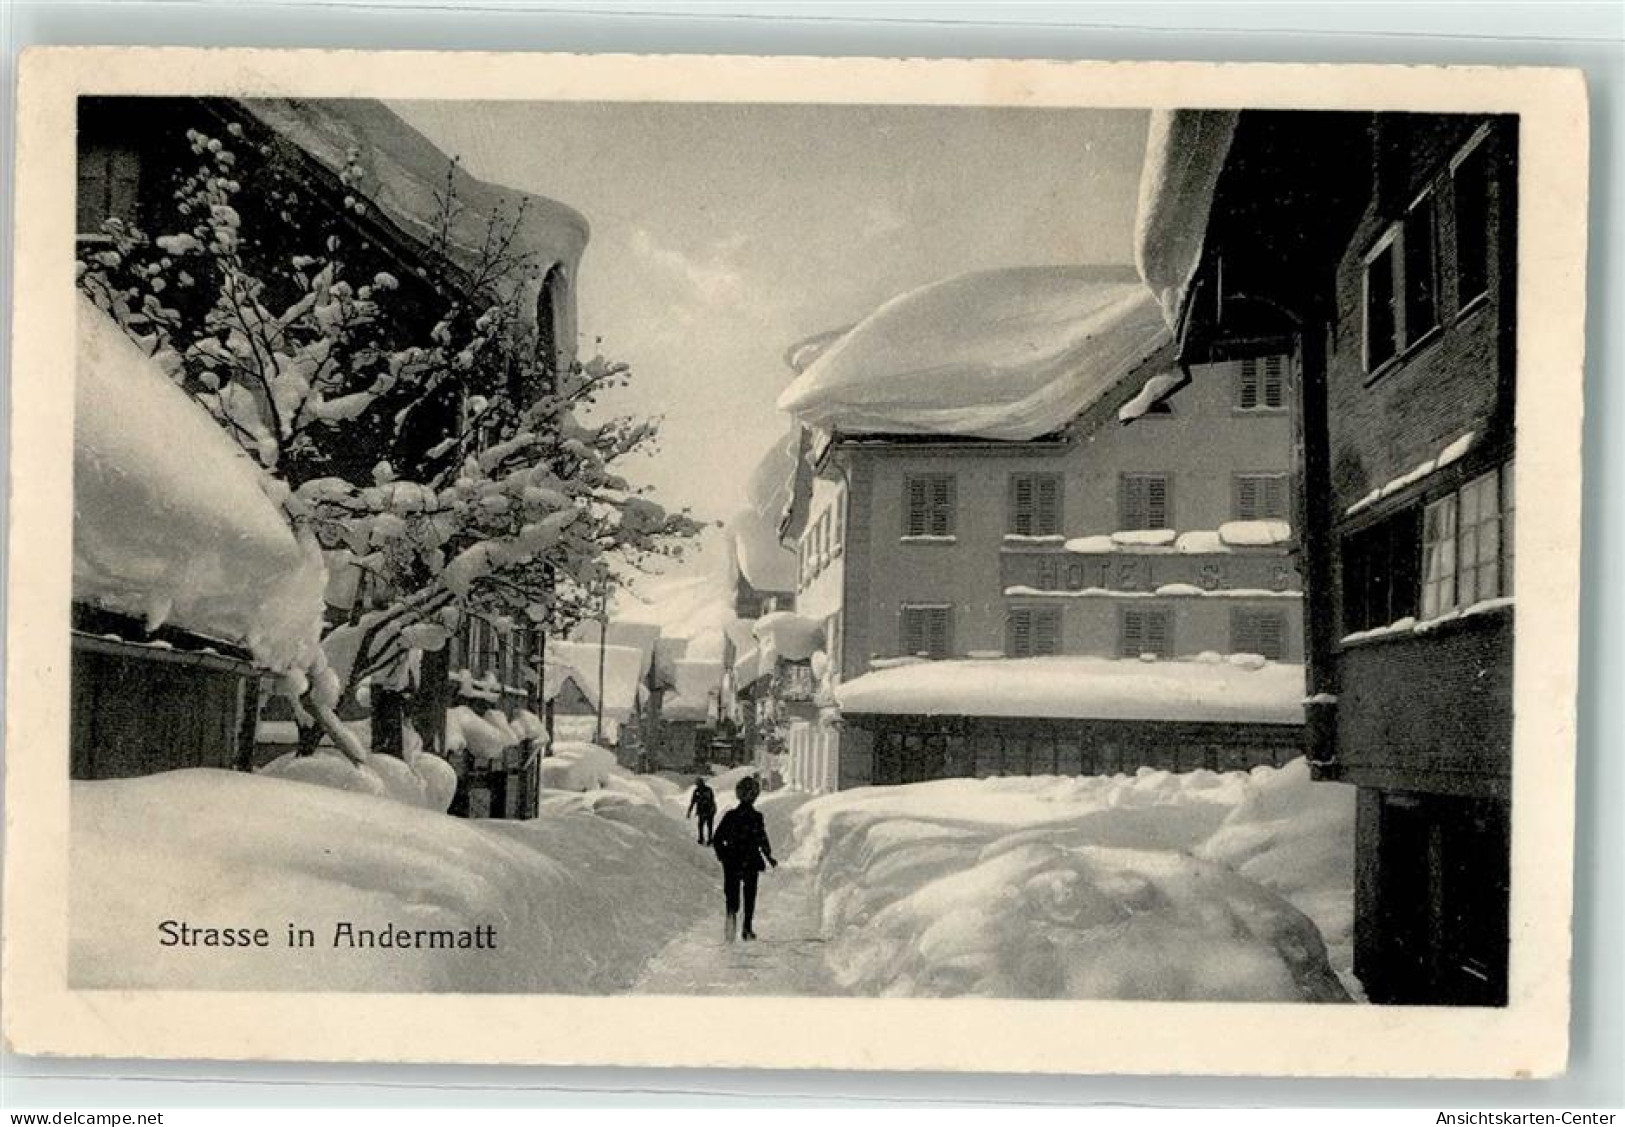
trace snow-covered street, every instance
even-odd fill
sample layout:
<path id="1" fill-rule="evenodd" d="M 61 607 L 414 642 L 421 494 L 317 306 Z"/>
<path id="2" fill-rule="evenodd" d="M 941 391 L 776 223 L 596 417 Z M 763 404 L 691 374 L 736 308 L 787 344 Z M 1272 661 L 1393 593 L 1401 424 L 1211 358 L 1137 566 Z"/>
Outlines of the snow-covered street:
<path id="1" fill-rule="evenodd" d="M 537 819 L 466 821 L 388 797 L 292 778 L 196 770 L 74 787 L 73 975 L 82 986 L 244 989 L 456 990 L 461 992 L 1044 997 L 1334 1001 L 1361 994 L 1352 974 L 1352 791 L 1310 783 L 1304 763 L 1249 772 L 961 779 L 813 796 L 781 789 L 759 801 L 780 865 L 761 876 L 756 943 L 725 941 L 719 866 L 684 816 L 690 792 L 659 776 L 633 775 L 587 744 L 553 757 Z M 403 945 L 382 956 L 344 948 L 334 933 L 341 925 L 458 931 L 494 927 L 494 950 L 439 950 Z M 273 938 L 264 950 L 164 946 L 155 928 L 166 919 L 199 927 L 264 926 Z M 732 806 L 737 768 L 713 777 L 723 811 Z M 296 948 L 284 938 L 290 925 L 312 929 L 315 944 Z"/>
<path id="2" fill-rule="evenodd" d="M 817 895 L 809 872 L 783 863 L 761 877 L 756 923 L 757 941 L 729 943 L 724 937 L 719 872 L 714 894 L 699 918 L 657 953 L 632 988 L 634 993 L 719 995 L 820 996 L 843 993 L 831 977 L 825 959 L 826 948 Z M 790 856 L 795 845 L 792 815 L 806 799 L 804 795 L 767 796 L 760 804 L 777 855 Z"/>

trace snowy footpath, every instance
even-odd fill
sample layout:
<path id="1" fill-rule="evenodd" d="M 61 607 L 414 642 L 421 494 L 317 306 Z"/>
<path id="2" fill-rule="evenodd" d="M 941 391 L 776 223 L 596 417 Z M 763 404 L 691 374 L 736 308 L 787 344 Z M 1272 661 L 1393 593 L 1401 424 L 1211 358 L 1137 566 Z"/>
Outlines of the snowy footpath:
<path id="1" fill-rule="evenodd" d="M 716 872 L 713 894 L 700 918 L 670 941 L 652 958 L 632 989 L 633 993 L 683 995 L 759 995 L 768 996 L 825 995 L 842 993 L 827 970 L 818 901 L 810 872 L 782 864 L 761 876 L 755 928 L 760 938 L 751 942 L 725 940 L 720 868 Z M 795 846 L 791 816 L 805 798 L 781 794 L 767 796 L 760 803 L 777 858 L 789 857 Z M 694 848 L 709 855 L 709 850 L 695 844 Z"/>

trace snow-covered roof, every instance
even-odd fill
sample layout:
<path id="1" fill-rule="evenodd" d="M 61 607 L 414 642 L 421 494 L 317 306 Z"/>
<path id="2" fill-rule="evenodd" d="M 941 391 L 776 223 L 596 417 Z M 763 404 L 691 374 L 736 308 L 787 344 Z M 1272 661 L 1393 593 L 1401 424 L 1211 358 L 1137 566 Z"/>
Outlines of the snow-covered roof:
<path id="1" fill-rule="evenodd" d="M 105 314 L 83 297 L 79 303 L 75 399 L 73 599 L 144 618 L 152 628 L 166 621 L 194 632 L 246 645 L 259 663 L 274 670 L 305 667 L 318 651 L 327 576 L 317 547 L 297 541 L 280 507 L 267 497 L 264 472 Z"/>
<path id="2" fill-rule="evenodd" d="M 776 611 L 763 616 L 756 621 L 753 632 L 759 644 L 763 669 L 770 671 L 777 660 L 806 661 L 825 644 L 822 622 L 787 611 Z"/>
<path id="3" fill-rule="evenodd" d="M 821 354 L 780 396 L 777 406 L 809 426 L 850 433 L 925 434 L 1025 441 L 1061 429 L 1170 338 L 1158 306 L 1131 268 L 1107 266 L 1013 268 L 972 273 L 929 285 L 888 301 Z"/>
<path id="4" fill-rule="evenodd" d="M 1087 656 L 1063 656 L 989 660 L 948 660 L 906 664 L 871 672 L 840 684 L 835 691 L 842 711 L 851 714 L 935 715 L 1165 721 L 1197 721 L 1299 724 L 1303 722 L 1304 673 L 1301 664 L 1182 660 L 1139 661 Z"/>
<path id="5" fill-rule="evenodd" d="M 551 643 L 548 648 L 548 652 L 541 691 L 541 696 L 544 701 L 554 701 L 567 684 L 574 683 L 584 699 L 592 699 L 586 676 L 562 660 L 556 661 L 552 660 L 552 651 L 554 647 Z"/>
<path id="6" fill-rule="evenodd" d="M 733 671 L 734 688 L 737 692 L 754 683 L 763 676 L 760 647 L 753 645 L 739 652 L 735 660 Z"/>
<path id="7" fill-rule="evenodd" d="M 728 521 L 727 528 L 734 565 L 756 591 L 792 591 L 796 587 L 798 563 L 796 554 L 783 546 L 779 538 L 779 525 L 792 497 L 800 450 L 800 428 L 793 428 L 764 452 L 747 484 L 747 505 Z"/>
<path id="8" fill-rule="evenodd" d="M 662 635 L 691 638 L 725 628 L 735 618 L 733 585 L 724 568 L 713 568 L 701 574 L 674 574 L 638 577 L 633 591 L 617 591 L 611 612 L 613 620 L 651 623 L 658 626 Z"/>
<path id="9" fill-rule="evenodd" d="M 627 721 L 635 710 L 643 689 L 644 664 L 642 651 L 632 646 L 609 644 L 602 647 L 603 658 L 604 716 L 617 722 Z M 596 709 L 598 701 L 600 646 L 596 641 L 550 642 L 547 647 L 545 659 L 550 666 L 556 664 L 568 667 L 590 705 Z"/>
<path id="10" fill-rule="evenodd" d="M 676 685 L 677 665 L 685 656 L 690 641 L 685 638 L 662 636 L 655 641 L 653 671 L 655 684 L 669 689 Z"/>
<path id="11" fill-rule="evenodd" d="M 680 721 L 705 721 L 712 715 L 712 694 L 719 692 L 722 675 L 721 663 L 717 661 L 702 661 L 682 660 L 675 663 L 675 688 L 662 699 L 661 712 L 662 719 Z"/>
<path id="12" fill-rule="evenodd" d="M 1151 114 L 1141 178 L 1135 236 L 1135 261 L 1144 283 L 1156 297 L 1168 327 L 1177 333 L 1183 316 L 1188 288 L 1200 263 L 1217 184 L 1229 152 L 1238 118 L 1237 111 L 1209 110 L 1157 110 Z"/>
<path id="13" fill-rule="evenodd" d="M 248 99 L 240 103 L 257 119 L 298 146 L 331 171 L 340 172 L 354 159 L 366 173 L 365 188 L 368 198 L 408 235 L 426 244 L 432 240 L 451 158 L 381 102 L 361 99 Z M 474 259 L 485 242 L 488 221 L 493 212 L 511 219 L 522 201 L 524 209 L 516 234 L 516 248 L 536 255 L 544 265 L 562 263 L 573 274 L 590 235 L 587 222 L 578 212 L 557 201 L 480 181 L 459 167 L 452 171 L 452 183 L 461 209 L 452 222 L 452 251 Z"/>
<path id="14" fill-rule="evenodd" d="M 613 619 L 608 624 L 606 640 L 609 645 L 628 647 L 637 651 L 639 655 L 638 679 L 641 683 L 646 681 L 652 668 L 656 644 L 661 635 L 660 624 L 622 619 Z M 602 628 L 597 620 L 588 620 L 578 625 L 571 635 L 571 641 L 597 644 Z"/>

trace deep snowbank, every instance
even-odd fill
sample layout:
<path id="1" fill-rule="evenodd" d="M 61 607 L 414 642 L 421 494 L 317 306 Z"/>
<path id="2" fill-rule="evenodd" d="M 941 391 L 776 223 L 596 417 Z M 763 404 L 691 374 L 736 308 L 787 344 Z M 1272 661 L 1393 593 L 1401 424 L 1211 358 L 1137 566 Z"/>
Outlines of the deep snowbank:
<path id="1" fill-rule="evenodd" d="M 409 748 L 403 757 L 371 753 L 364 763 L 357 765 L 329 747 L 319 747 L 312 755 L 302 757 L 291 751 L 259 768 L 259 773 L 269 777 L 327 787 L 348 792 L 377 796 L 440 813 L 448 809 L 455 795 L 457 779 L 454 769 L 444 759 Z"/>
<path id="2" fill-rule="evenodd" d="M 207 413 L 185 393 L 106 315 L 82 297 L 78 303 L 78 349 L 75 381 L 73 598 L 146 619 L 150 629 L 167 622 L 201 634 L 247 645 L 258 662 L 272 670 L 303 668 L 317 654 L 327 576 L 318 549 L 295 538 L 281 509 L 269 498 L 267 478 Z"/>
<path id="3" fill-rule="evenodd" d="M 470 822 L 376 797 L 256 775 L 190 769 L 136 779 L 72 784 L 69 978 L 79 988 L 595 993 L 625 988 L 668 937 L 689 924 L 714 899 L 714 863 L 671 818 L 649 803 L 627 799 L 599 812 L 582 802 L 528 822 Z M 494 929 L 496 950 L 354 950 L 333 946 L 334 927 L 344 920 L 368 928 Z M 201 927 L 265 927 L 273 944 L 267 949 L 160 947 L 158 925 L 166 919 Z M 289 948 L 285 940 L 290 922 L 315 931 L 315 948 Z"/>
<path id="4" fill-rule="evenodd" d="M 881 994 L 1279 1001 L 1344 1000 L 1352 897 L 1353 789 L 1309 782 L 1307 768 L 1299 760 L 1283 769 L 1259 768 L 1247 774 L 1141 772 L 1134 777 L 959 780 L 851 791 L 812 800 L 794 813 L 798 847 L 791 863 L 812 869 L 822 906 L 831 970 L 848 991 Z M 1328 961 L 1327 940 L 1339 960 Z"/>

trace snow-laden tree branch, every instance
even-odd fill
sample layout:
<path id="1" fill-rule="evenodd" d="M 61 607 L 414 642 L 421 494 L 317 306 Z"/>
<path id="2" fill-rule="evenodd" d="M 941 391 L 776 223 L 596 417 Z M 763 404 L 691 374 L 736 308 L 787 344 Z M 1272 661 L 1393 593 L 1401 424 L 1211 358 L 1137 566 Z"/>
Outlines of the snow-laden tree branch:
<path id="1" fill-rule="evenodd" d="M 357 568 L 354 598 L 330 614 L 320 657 L 308 671 L 281 679 L 303 725 L 319 725 L 357 762 L 365 755 L 335 713 L 366 682 L 406 690 L 422 652 L 441 649 L 471 614 L 504 633 L 521 623 L 545 631 L 561 631 L 593 613 L 607 578 L 678 553 L 700 526 L 685 513 L 669 513 L 617 472 L 615 465 L 655 441 L 657 423 L 628 417 L 583 423 L 601 394 L 630 380 L 627 365 L 598 359 L 560 369 L 554 356 L 540 355 L 519 306 L 526 271 L 542 269 L 518 247 L 521 213 L 489 216 L 485 240 L 473 258 L 454 252 L 450 236 L 460 209 L 449 172 L 414 276 L 403 276 L 369 235 L 370 211 L 358 152 L 324 195 L 279 175 L 269 147 L 233 123 L 220 138 L 193 129 L 186 136 L 199 165 L 174 188 L 172 213 L 153 219 L 157 235 L 112 218 L 79 265 L 79 284 L 267 473 L 267 492 L 283 506 L 296 532 L 321 546 L 332 570 Z"/>

